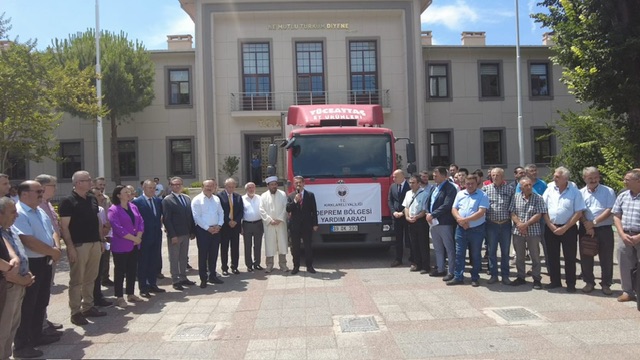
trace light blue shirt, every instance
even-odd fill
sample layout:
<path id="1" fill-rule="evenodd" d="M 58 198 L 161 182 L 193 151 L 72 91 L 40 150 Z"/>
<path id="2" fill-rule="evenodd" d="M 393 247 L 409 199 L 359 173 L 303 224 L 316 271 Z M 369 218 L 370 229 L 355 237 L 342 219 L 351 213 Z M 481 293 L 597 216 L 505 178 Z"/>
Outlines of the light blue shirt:
<path id="1" fill-rule="evenodd" d="M 43 210 L 38 207 L 35 210 L 19 201 L 16 205 L 18 216 L 12 228 L 16 236 L 25 235 L 32 236 L 50 247 L 55 247 L 55 245 L 53 237 L 54 229 L 49 217 Z M 29 258 L 38 258 L 45 257 L 45 255 L 33 251 L 25 246 L 26 253 Z"/>
<path id="2" fill-rule="evenodd" d="M 453 208 L 459 209 L 458 210 L 459 215 L 466 218 L 477 212 L 481 208 L 488 209 L 490 205 L 488 196 L 481 190 L 477 189 L 473 194 L 469 194 L 466 189 L 457 193 L 456 197 L 453 204 Z M 486 214 L 478 219 L 469 222 L 469 227 L 476 227 L 483 224 L 485 221 Z"/>
<path id="3" fill-rule="evenodd" d="M 547 188 L 542 197 L 547 205 L 549 218 L 553 224 L 563 225 L 567 223 L 576 212 L 585 210 L 586 206 L 583 198 L 579 190 L 574 186 L 568 185 L 564 191 L 560 193 L 559 188 L 554 184 Z"/>
<path id="4" fill-rule="evenodd" d="M 20 260 L 19 275 L 23 276 L 28 274 L 29 270 L 29 263 L 24 246 L 16 234 L 16 231 L 12 226 L 9 231 L 2 229 L 2 237 L 8 240 L 11 245 L 18 256 Z"/>
<path id="5" fill-rule="evenodd" d="M 535 183 L 533 185 L 533 192 L 537 194 L 542 196 L 548 187 L 546 182 L 539 178 L 537 178 Z M 520 193 L 521 191 L 520 185 L 519 182 L 516 186 L 516 193 Z"/>
<path id="6" fill-rule="evenodd" d="M 584 213 L 587 220 L 592 221 L 607 209 L 612 209 L 615 203 L 616 197 L 615 192 L 610 187 L 600 184 L 596 187 L 594 192 L 590 192 L 586 186 L 580 190 L 582 196 L 586 206 L 585 212 Z M 609 216 L 606 220 L 597 223 L 596 227 L 605 226 L 613 226 L 613 217 Z"/>
<path id="7" fill-rule="evenodd" d="M 434 186 L 433 192 L 431 193 L 430 204 L 430 209 L 428 209 L 428 211 L 429 213 L 433 211 L 433 207 L 438 195 L 445 183 L 444 180 L 441 184 Z"/>
<path id="8" fill-rule="evenodd" d="M 425 200 L 427 195 L 423 189 L 418 189 L 416 193 L 411 190 L 406 193 L 404 200 L 402 205 L 407 209 L 408 207 L 410 216 L 414 216 L 418 215 L 422 211 L 424 211 Z"/>

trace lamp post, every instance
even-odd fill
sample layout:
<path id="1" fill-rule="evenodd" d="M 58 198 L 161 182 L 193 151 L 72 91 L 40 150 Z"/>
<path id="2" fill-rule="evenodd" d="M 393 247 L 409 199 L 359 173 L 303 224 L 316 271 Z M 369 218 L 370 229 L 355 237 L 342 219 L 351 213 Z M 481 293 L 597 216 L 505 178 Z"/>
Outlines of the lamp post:
<path id="1" fill-rule="evenodd" d="M 519 1 L 515 0 L 516 14 L 516 67 L 517 87 L 516 91 L 517 97 L 517 114 L 518 134 L 519 156 L 519 166 L 525 166 L 524 145 L 524 131 L 523 127 L 522 104 L 521 75 L 520 43 L 519 18 Z"/>
<path id="2" fill-rule="evenodd" d="M 99 14 L 99 0 L 95 0 L 95 17 L 96 27 L 95 31 L 96 45 L 96 74 L 97 78 L 96 82 L 96 86 L 98 105 L 101 109 L 102 105 L 101 73 L 100 56 L 100 37 Z M 103 177 L 105 176 L 104 151 L 104 143 L 102 117 L 99 114 L 97 120 L 97 134 L 96 132 L 97 143 L 98 176 Z"/>

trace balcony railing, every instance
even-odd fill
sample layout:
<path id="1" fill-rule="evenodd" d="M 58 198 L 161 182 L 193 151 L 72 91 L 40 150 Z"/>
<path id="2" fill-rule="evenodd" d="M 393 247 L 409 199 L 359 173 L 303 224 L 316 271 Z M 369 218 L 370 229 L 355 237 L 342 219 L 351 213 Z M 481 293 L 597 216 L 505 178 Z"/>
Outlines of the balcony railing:
<path id="1" fill-rule="evenodd" d="M 232 111 L 286 111 L 292 105 L 334 104 L 378 104 L 387 109 L 390 105 L 389 90 L 385 90 L 353 91 L 302 92 L 282 92 L 260 93 L 231 93 L 231 107 Z"/>

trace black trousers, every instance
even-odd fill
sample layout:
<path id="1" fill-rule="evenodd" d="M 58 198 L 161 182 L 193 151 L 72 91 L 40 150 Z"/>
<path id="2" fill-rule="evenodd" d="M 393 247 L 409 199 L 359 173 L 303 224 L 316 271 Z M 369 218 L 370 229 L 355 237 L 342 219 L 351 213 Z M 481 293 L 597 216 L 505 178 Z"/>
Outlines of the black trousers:
<path id="1" fill-rule="evenodd" d="M 410 241 L 412 246 L 411 252 L 412 254 L 413 262 L 416 266 L 418 270 L 423 270 L 430 271 L 430 251 L 428 233 L 429 235 L 429 229 L 428 224 L 423 217 L 414 223 L 408 223 L 410 237 Z"/>
<path id="2" fill-rule="evenodd" d="M 108 280 L 110 276 L 110 265 L 111 255 L 110 257 L 111 251 L 109 250 L 105 250 L 101 255 L 99 271 L 99 278 L 103 281 Z"/>
<path id="3" fill-rule="evenodd" d="M 401 218 L 393 218 L 395 237 L 396 241 L 395 246 L 395 260 L 402 262 L 403 257 L 404 253 L 405 242 L 409 240 L 409 229 L 408 224 L 405 218 L 401 216 Z M 410 254 L 410 259 L 412 258 L 412 254 Z"/>
<path id="4" fill-rule="evenodd" d="M 256 265 L 260 265 L 261 259 L 262 238 L 264 233 L 264 229 L 262 221 L 260 220 L 254 223 L 244 222 L 242 223 L 243 233 L 244 250 L 245 264 L 248 268 Z M 253 249 L 253 255 L 252 252 L 252 247 Z"/>
<path id="5" fill-rule="evenodd" d="M 598 240 L 599 249 L 598 254 L 602 274 L 601 279 L 601 286 L 612 286 L 614 246 L 615 244 L 612 226 L 607 225 L 594 228 L 595 236 Z M 594 257 L 585 255 L 581 255 L 581 268 L 584 282 L 595 286 L 594 265 Z M 585 232 L 583 227 L 580 227 L 579 233 L 581 237 Z"/>
<path id="6" fill-rule="evenodd" d="M 232 228 L 225 224 L 220 231 L 221 240 L 220 238 L 220 249 L 221 267 L 223 271 L 228 271 L 229 267 L 228 265 L 229 259 L 229 247 L 231 252 L 231 269 L 237 269 L 239 261 L 239 239 L 241 224 L 237 224 L 234 228 Z"/>
<path id="7" fill-rule="evenodd" d="M 0 274 L 0 312 L 4 309 L 5 301 L 6 303 L 7 287 L 7 282 L 3 275 Z"/>
<path id="8" fill-rule="evenodd" d="M 198 252 L 198 264 L 199 276 L 201 281 L 206 281 L 215 277 L 216 275 L 216 270 L 220 240 L 220 233 L 212 234 L 198 226 L 196 226 L 196 237 Z"/>
<path id="9" fill-rule="evenodd" d="M 21 322 L 17 330 L 14 340 L 14 348 L 17 350 L 27 347 L 35 346 L 37 341 L 42 335 L 42 326 L 46 312 L 46 309 L 49 303 L 52 277 L 52 266 L 48 264 L 48 257 L 40 258 L 29 258 L 29 266 L 30 272 L 35 276 L 35 281 L 31 286 L 27 287 L 23 300 L 21 310 Z M 9 326 L 9 324 L 3 324 L 0 326 Z"/>
<path id="10" fill-rule="evenodd" d="M 134 294 L 136 276 L 137 272 L 139 251 L 137 246 L 134 247 L 132 251 L 125 253 L 113 253 L 114 267 L 114 293 L 116 297 L 123 297 L 123 284 L 126 277 L 126 288 L 125 292 L 128 296 Z"/>
<path id="11" fill-rule="evenodd" d="M 576 283 L 576 260 L 577 246 L 578 228 L 574 225 L 567 230 L 564 234 L 559 236 L 555 234 L 545 225 L 545 239 L 547 243 L 548 254 L 546 254 L 549 265 L 550 273 L 550 283 L 556 285 L 561 285 L 560 251 L 562 247 L 562 253 L 564 258 L 566 283 L 568 287 L 575 287 Z"/>
<path id="12" fill-rule="evenodd" d="M 294 268 L 299 268 L 300 265 L 301 239 L 304 244 L 305 252 L 305 266 L 308 268 L 313 266 L 312 238 L 312 227 L 307 229 L 291 229 L 290 235 L 291 237 L 291 251 L 293 259 L 293 264 Z"/>

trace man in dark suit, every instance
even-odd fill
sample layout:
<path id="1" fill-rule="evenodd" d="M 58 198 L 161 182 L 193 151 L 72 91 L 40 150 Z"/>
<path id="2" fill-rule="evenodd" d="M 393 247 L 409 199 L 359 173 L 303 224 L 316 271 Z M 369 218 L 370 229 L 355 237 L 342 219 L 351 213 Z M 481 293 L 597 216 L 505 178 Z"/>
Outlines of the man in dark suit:
<path id="1" fill-rule="evenodd" d="M 161 245 L 162 247 L 162 202 L 159 198 L 155 197 L 155 189 L 156 185 L 153 180 L 149 179 L 144 181 L 142 186 L 143 194 L 132 201 L 138 208 L 144 222 L 144 230 L 140 250 L 138 264 L 138 280 L 141 296 L 149 298 L 151 293 L 162 293 L 166 291 L 157 287 L 157 275 L 160 271 L 162 264 Z"/>
<path id="2" fill-rule="evenodd" d="M 396 241 L 395 247 L 396 245 L 395 260 L 391 263 L 391 267 L 395 267 L 402 264 L 404 244 L 409 238 L 407 221 L 404 217 L 404 208 L 402 204 L 406 194 L 410 188 L 405 178 L 404 172 L 400 169 L 393 172 L 393 184 L 390 185 L 388 196 L 388 203 L 389 209 L 392 214 Z"/>
<path id="3" fill-rule="evenodd" d="M 445 281 L 453 279 L 453 272 L 455 268 L 455 253 L 454 230 L 457 224 L 451 212 L 453 203 L 457 194 L 455 186 L 447 178 L 448 173 L 445 167 L 439 166 L 434 169 L 433 176 L 435 185 L 431 190 L 426 199 L 425 208 L 427 221 L 431 228 L 431 233 L 433 245 L 436 253 L 436 260 L 437 268 L 430 273 L 430 276 L 437 277 L 444 276 Z M 448 275 L 445 270 L 445 249 L 449 264 Z"/>
<path id="4" fill-rule="evenodd" d="M 301 176 L 295 176 L 294 181 L 295 191 L 288 195 L 286 210 L 290 215 L 290 225 L 291 249 L 294 267 L 291 274 L 298 274 L 300 265 L 301 238 L 304 243 L 305 251 L 305 264 L 308 273 L 317 273 L 313 267 L 312 238 L 312 233 L 318 229 L 317 208 L 315 196 L 312 192 L 304 190 L 304 178 Z"/>
<path id="5" fill-rule="evenodd" d="M 191 200 L 189 196 L 182 194 L 183 184 L 182 178 L 178 177 L 173 177 L 170 181 L 171 193 L 162 200 L 163 220 L 168 239 L 168 245 L 171 277 L 172 275 L 173 288 L 177 290 L 184 290 L 183 285 L 194 285 L 196 283 L 187 279 L 186 275 L 188 256 L 189 240 L 195 237 L 195 227 L 191 207 Z"/>
<path id="6" fill-rule="evenodd" d="M 239 274 L 238 266 L 239 260 L 239 237 L 241 230 L 241 224 L 244 213 L 244 207 L 242 198 L 239 194 L 235 193 L 236 183 L 234 178 L 229 178 L 225 181 L 224 190 L 218 193 L 224 213 L 224 223 L 220 232 L 221 236 L 220 245 L 221 266 L 223 275 L 229 275 L 229 267 L 228 263 L 229 247 L 231 248 L 231 269 L 234 274 Z"/>

